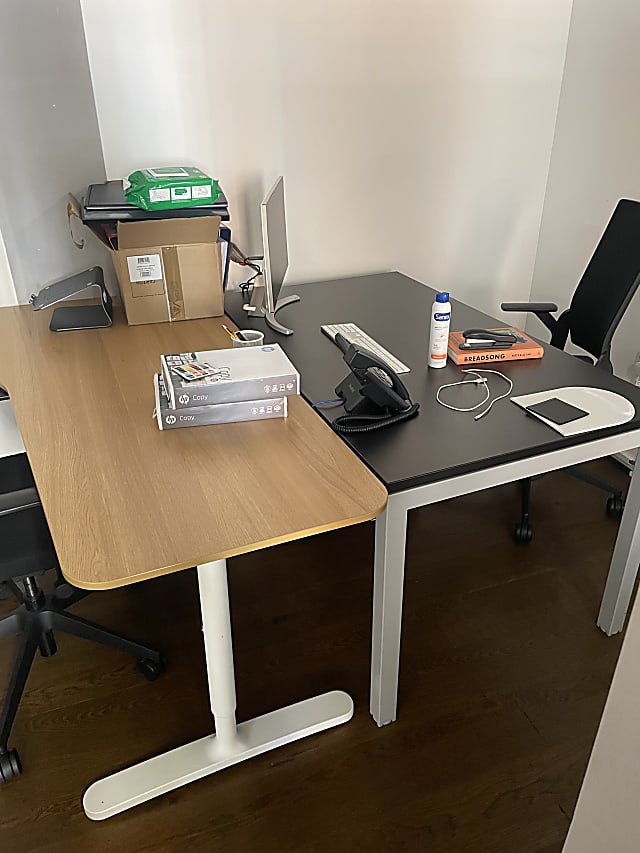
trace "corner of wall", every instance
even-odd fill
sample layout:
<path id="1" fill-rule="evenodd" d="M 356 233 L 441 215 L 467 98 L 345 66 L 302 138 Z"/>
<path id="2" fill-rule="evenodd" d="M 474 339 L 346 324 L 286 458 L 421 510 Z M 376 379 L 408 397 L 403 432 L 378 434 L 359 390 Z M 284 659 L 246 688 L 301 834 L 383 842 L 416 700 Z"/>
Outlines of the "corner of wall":
<path id="1" fill-rule="evenodd" d="M 0 306 L 18 305 L 18 301 L 4 241 L 0 230 Z"/>

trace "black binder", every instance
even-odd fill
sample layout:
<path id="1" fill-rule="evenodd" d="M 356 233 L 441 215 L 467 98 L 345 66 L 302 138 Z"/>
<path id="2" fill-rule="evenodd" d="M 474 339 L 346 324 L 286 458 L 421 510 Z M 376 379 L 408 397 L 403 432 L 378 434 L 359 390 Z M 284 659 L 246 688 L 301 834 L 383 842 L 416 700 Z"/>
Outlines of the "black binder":
<path id="1" fill-rule="evenodd" d="M 125 197 L 123 182 L 118 180 L 97 184 L 90 184 L 81 205 L 81 218 L 84 223 L 93 222 L 126 221 L 217 215 L 224 221 L 229 221 L 228 203 L 222 189 L 217 199 L 211 204 L 188 208 L 178 208 L 170 210 L 148 211 L 128 203 Z"/>

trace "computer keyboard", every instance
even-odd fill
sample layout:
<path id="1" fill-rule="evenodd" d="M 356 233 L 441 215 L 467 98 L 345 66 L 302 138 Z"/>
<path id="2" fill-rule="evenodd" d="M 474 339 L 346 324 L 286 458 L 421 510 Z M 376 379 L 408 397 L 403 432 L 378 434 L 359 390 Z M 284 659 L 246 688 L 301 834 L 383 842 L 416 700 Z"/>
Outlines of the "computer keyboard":
<path id="1" fill-rule="evenodd" d="M 344 324 L 321 325 L 321 331 L 335 343 L 335 338 L 338 333 L 351 343 L 364 349 L 368 350 L 384 361 L 398 374 L 410 372 L 410 368 L 398 359 L 356 325 L 352 323 L 342 323 Z"/>

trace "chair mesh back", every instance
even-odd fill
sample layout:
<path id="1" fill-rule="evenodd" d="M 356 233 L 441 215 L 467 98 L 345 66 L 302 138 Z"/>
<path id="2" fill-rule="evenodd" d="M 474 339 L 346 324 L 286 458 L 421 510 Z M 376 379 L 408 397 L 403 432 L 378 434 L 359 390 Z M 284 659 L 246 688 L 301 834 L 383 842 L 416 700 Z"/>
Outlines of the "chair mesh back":
<path id="1" fill-rule="evenodd" d="M 572 342 L 583 348 L 597 359 L 609 348 L 612 336 L 640 282 L 640 201 L 622 199 L 618 203 L 573 296 L 569 313 L 569 329 Z"/>

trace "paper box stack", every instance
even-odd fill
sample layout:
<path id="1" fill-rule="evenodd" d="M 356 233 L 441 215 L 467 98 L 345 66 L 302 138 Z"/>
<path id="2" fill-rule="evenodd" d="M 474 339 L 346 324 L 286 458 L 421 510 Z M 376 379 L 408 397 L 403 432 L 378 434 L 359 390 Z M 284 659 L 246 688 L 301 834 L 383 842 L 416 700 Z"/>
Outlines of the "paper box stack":
<path id="1" fill-rule="evenodd" d="M 278 344 L 270 344 L 261 346 L 161 355 L 161 372 L 154 376 L 155 412 L 160 430 L 200 425 L 287 417 L 287 396 L 300 394 L 300 375 Z"/>

